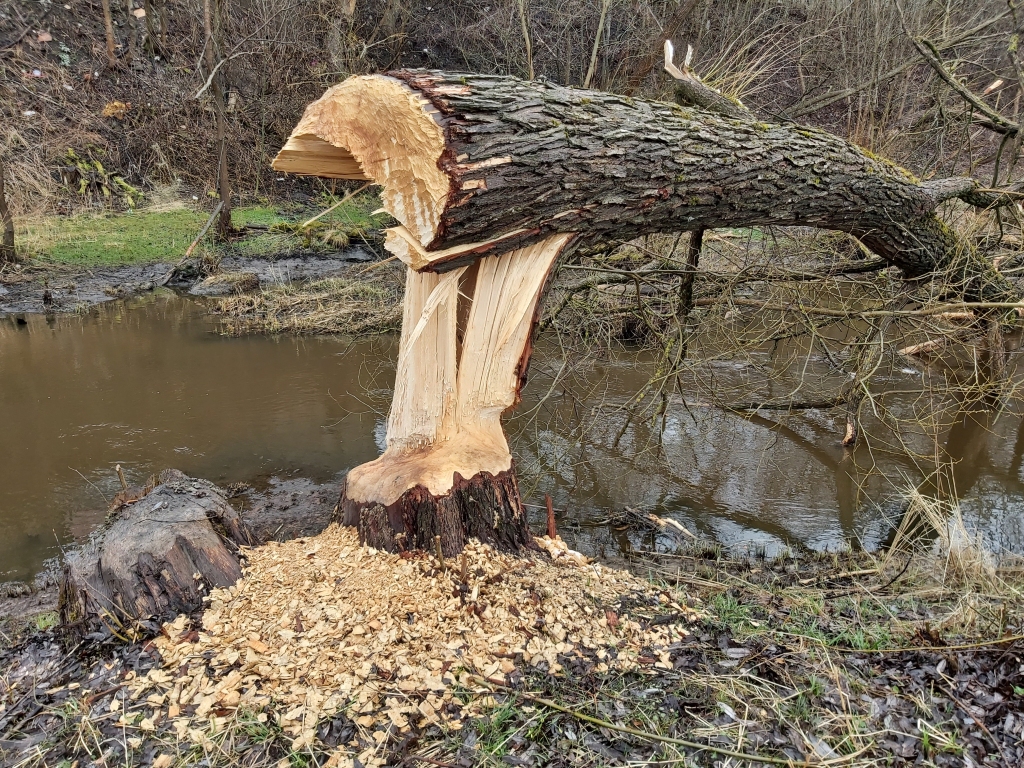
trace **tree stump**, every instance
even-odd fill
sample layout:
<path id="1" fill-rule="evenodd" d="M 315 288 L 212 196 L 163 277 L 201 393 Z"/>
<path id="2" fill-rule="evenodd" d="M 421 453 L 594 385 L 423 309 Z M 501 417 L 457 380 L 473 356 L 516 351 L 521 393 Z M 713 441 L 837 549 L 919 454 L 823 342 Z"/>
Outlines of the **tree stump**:
<path id="1" fill-rule="evenodd" d="M 229 504 L 220 489 L 206 481 L 192 479 L 175 470 L 167 470 L 160 475 L 160 483 L 141 499 L 112 510 L 106 524 L 79 550 L 67 555 L 59 597 L 59 610 L 62 624 L 81 633 L 102 625 L 117 633 L 138 621 L 192 612 L 202 607 L 202 599 L 208 588 L 232 585 L 241 575 L 237 547 L 256 543 L 245 524 Z"/>

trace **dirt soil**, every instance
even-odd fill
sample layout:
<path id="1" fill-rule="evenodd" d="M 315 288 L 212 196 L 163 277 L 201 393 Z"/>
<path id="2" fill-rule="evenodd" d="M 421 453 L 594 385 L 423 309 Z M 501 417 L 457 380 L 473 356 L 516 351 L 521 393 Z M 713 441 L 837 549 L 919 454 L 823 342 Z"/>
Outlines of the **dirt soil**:
<path id="1" fill-rule="evenodd" d="M 174 266 L 171 262 L 86 269 L 33 265 L 6 269 L 0 273 L 0 313 L 16 314 L 54 312 L 74 312 L 113 299 L 122 299 L 160 287 Z M 262 287 L 287 282 L 300 282 L 335 276 L 342 273 L 354 264 L 369 261 L 375 257 L 358 247 L 328 255 L 292 256 L 276 259 L 227 256 L 219 264 L 220 272 L 244 272 L 256 274 Z M 169 287 L 187 291 L 201 279 L 175 280 L 168 282 Z"/>

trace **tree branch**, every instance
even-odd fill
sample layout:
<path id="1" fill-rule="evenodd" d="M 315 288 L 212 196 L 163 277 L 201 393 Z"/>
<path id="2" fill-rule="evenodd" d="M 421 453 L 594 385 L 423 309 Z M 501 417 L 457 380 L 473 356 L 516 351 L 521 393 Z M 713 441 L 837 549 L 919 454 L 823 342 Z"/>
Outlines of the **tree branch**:
<path id="1" fill-rule="evenodd" d="M 675 90 L 675 100 L 682 106 L 693 106 L 735 119 L 754 119 L 754 115 L 737 99 L 731 99 L 703 82 L 689 67 L 693 48 L 687 45 L 687 52 L 681 68 L 674 64 L 674 47 L 671 40 L 667 39 L 664 42 L 664 70 L 678 81 Z"/>
<path id="2" fill-rule="evenodd" d="M 945 82 L 963 99 L 987 118 L 987 121 L 979 121 L 978 124 L 991 130 L 1006 135 L 1016 136 L 1021 130 L 1020 124 L 1005 118 L 1002 114 L 990 107 L 979 97 L 962 84 L 954 75 L 947 70 L 940 57 L 938 50 L 935 45 L 926 39 L 910 36 L 911 40 L 921 55 L 941 79 Z"/>

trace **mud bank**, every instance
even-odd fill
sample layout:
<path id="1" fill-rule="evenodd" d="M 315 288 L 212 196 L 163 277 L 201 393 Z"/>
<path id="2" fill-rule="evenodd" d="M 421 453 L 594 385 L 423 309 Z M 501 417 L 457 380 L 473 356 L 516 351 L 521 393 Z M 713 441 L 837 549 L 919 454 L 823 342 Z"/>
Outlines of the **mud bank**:
<path id="1" fill-rule="evenodd" d="M 8 268 L 0 273 L 0 314 L 76 312 L 113 299 L 123 299 L 165 286 L 187 292 L 203 280 L 201 276 L 168 278 L 176 266 L 168 261 L 148 264 L 131 264 L 109 267 L 83 268 L 31 263 Z M 228 256 L 219 261 L 219 273 L 247 273 L 255 275 L 262 287 L 285 283 L 309 281 L 338 275 L 354 264 L 375 260 L 374 254 L 360 248 L 353 248 L 331 254 L 289 256 L 277 259 Z"/>

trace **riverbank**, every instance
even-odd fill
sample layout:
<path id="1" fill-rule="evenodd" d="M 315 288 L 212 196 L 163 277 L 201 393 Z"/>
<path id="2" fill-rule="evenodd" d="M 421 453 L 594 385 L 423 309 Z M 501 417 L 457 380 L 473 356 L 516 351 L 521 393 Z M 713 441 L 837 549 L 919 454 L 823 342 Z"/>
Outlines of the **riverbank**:
<path id="1" fill-rule="evenodd" d="M 209 215 L 173 187 L 153 195 L 150 203 L 139 211 L 94 213 L 19 221 L 16 236 L 21 262 L 0 268 L 0 313 L 76 312 L 112 299 L 125 298 L 166 286 L 212 295 L 235 294 L 271 286 L 322 279 L 342 274 L 354 264 L 366 264 L 382 259 L 381 232 L 388 218 L 370 213 L 380 205 L 373 195 L 358 196 L 341 204 L 330 196 L 294 202 L 283 201 L 238 207 L 233 213 L 234 234 L 228 243 L 215 242 L 210 234 L 198 238 Z M 199 289 L 202 280 L 220 275 L 249 277 L 245 282 L 231 281 L 228 289 Z M 321 214 L 311 225 L 304 224 Z"/>
<path id="2" fill-rule="evenodd" d="M 971 567 L 963 549 L 900 542 L 890 554 L 787 552 L 776 558 L 728 556 L 712 541 L 682 539 L 674 552 L 634 552 L 628 561 L 603 566 L 607 574 L 624 568 L 664 599 L 654 601 L 621 595 L 592 603 L 605 625 L 668 630 L 658 649 L 639 647 L 628 665 L 615 667 L 571 637 L 558 642 L 558 625 L 540 612 L 537 648 L 511 645 L 500 669 L 481 669 L 476 655 L 454 656 L 440 673 L 435 703 L 415 685 L 389 693 L 396 671 L 370 651 L 339 699 L 327 706 L 311 692 L 338 693 L 323 681 L 287 667 L 326 643 L 323 611 L 338 607 L 337 599 L 303 600 L 301 588 L 277 630 L 242 637 L 241 654 L 231 652 L 237 632 L 227 626 L 271 612 L 276 623 L 281 606 L 244 601 L 282 584 L 316 579 L 318 570 L 344 568 L 346 535 L 334 528 L 317 537 L 313 527 L 286 545 L 263 546 L 249 555 L 252 566 L 238 587 L 217 592 L 205 616 L 181 617 L 155 637 L 126 645 L 100 634 L 70 645 L 55 628 L 36 629 L 1 651 L 0 747 L 5 764 L 24 766 L 97 762 L 138 765 L 294 765 L 504 765 L 573 766 L 661 761 L 713 765 L 726 758 L 753 764 L 900 765 L 1019 765 L 1024 756 L 1024 583 L 1020 567 Z M 298 519 L 325 519 L 330 495 L 297 487 L 284 488 L 273 503 Z M 359 620 L 387 624 L 384 599 L 379 613 Z M 539 594 L 542 602 L 559 594 L 557 582 Z M 365 641 L 349 627 L 353 652 Z M 291 680 L 275 695 L 272 680 Z M 480 599 L 496 602 L 484 585 Z M 281 523 L 268 519 L 263 534 Z M 385 592 L 388 579 L 374 581 Z"/>

